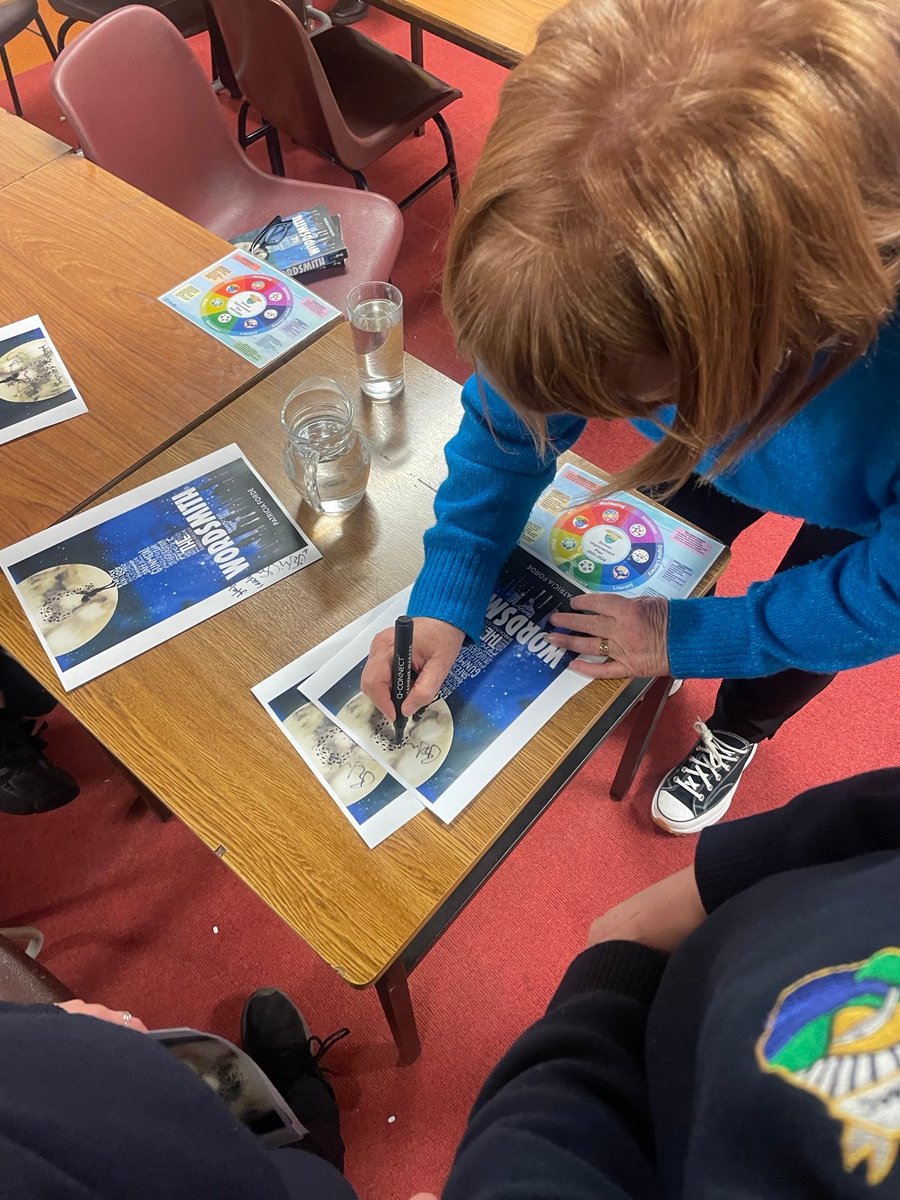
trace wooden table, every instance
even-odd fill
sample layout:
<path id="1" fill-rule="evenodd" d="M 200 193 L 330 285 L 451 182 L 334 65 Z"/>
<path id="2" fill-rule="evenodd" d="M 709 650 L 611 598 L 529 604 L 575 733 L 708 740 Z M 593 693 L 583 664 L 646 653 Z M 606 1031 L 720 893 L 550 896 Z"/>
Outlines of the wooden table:
<path id="1" fill-rule="evenodd" d="M 422 560 L 422 532 L 431 522 L 434 493 L 445 472 L 441 447 L 459 424 L 459 386 L 408 356 L 406 397 L 389 405 L 358 404 L 359 421 L 371 440 L 373 464 L 367 499 L 345 520 L 315 516 L 299 499 L 283 470 L 279 409 L 286 392 L 304 377 L 331 375 L 357 395 L 355 366 L 347 327 L 342 325 L 130 476 L 130 488 L 235 440 L 324 554 L 324 560 L 67 695 L 62 690 L 4 579 L 0 585 L 0 642 L 13 652 L 141 782 L 178 816 L 352 986 L 376 986 L 404 1062 L 417 1056 L 419 1044 L 407 982 L 410 971 L 601 740 L 647 689 L 648 681 L 594 682 L 575 697 L 449 827 L 422 813 L 376 849 L 368 850 L 249 691 L 252 686 L 414 579 Z"/>
<path id="2" fill-rule="evenodd" d="M 0 189 L 0 218 L 4 247 L 0 263 L 0 326 L 36 313 L 41 317 L 84 398 L 89 413 L 0 446 L 0 540 L 4 545 L 48 526 L 88 501 L 262 376 L 255 366 L 158 301 L 157 296 L 233 249 L 229 243 L 82 158 L 68 155 L 56 158 Z"/>
<path id="3" fill-rule="evenodd" d="M 0 189 L 62 156 L 73 154 L 70 146 L 24 120 L 0 108 Z"/>
<path id="4" fill-rule="evenodd" d="M 566 0 L 369 0 L 374 6 L 411 23 L 412 61 L 422 64 L 422 32 L 428 32 L 501 65 L 511 67 L 529 53 L 534 44 L 538 27 L 544 18 L 561 7 Z"/>

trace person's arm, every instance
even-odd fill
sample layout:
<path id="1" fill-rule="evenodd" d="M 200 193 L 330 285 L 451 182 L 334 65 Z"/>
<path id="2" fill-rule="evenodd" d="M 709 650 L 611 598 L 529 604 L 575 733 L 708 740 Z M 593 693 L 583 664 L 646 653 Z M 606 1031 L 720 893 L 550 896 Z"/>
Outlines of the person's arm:
<path id="1" fill-rule="evenodd" d="M 884 659 L 900 652 L 900 494 L 884 512 L 878 532 L 835 555 L 779 574 L 767 581 L 752 585 L 745 596 L 676 600 L 669 603 L 668 646 L 671 671 L 677 677 L 745 678 L 772 675 L 790 667 L 817 672 L 837 671 Z"/>
<path id="2" fill-rule="evenodd" d="M 571 416 L 554 416 L 547 421 L 551 446 L 542 458 L 525 424 L 487 382 L 472 375 L 462 391 L 463 416 L 459 431 L 446 446 L 445 453 L 449 472 L 435 499 L 436 524 L 425 534 L 425 562 L 414 586 L 408 610 L 410 616 L 435 618 L 457 627 L 477 640 L 481 635 L 484 616 L 499 570 L 518 539 L 537 496 L 553 479 L 557 454 L 571 447 L 585 426 L 585 420 Z"/>
<path id="3" fill-rule="evenodd" d="M 645 1200 L 657 1196 L 644 1061 L 646 1019 L 667 959 L 664 954 L 627 942 L 608 942 L 586 950 L 571 965 L 544 1016 L 518 1039 L 489 1077 L 477 1102 L 442 1195 L 443 1200 Z"/>
<path id="4" fill-rule="evenodd" d="M 703 908 L 709 914 L 722 903 L 771 875 L 795 869 L 847 860 L 868 853 L 900 849 L 900 768 L 888 768 L 818 787 L 801 794 L 783 808 L 743 819 L 711 826 L 701 833 L 695 857 L 695 876 Z"/>

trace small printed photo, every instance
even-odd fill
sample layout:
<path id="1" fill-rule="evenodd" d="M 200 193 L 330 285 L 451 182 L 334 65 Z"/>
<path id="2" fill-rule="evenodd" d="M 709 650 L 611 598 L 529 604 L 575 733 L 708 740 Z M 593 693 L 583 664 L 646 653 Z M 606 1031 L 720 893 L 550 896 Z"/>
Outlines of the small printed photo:
<path id="1" fill-rule="evenodd" d="M 59 354 L 39 318 L 35 316 L 0 329 L 0 444 L 88 411 Z"/>

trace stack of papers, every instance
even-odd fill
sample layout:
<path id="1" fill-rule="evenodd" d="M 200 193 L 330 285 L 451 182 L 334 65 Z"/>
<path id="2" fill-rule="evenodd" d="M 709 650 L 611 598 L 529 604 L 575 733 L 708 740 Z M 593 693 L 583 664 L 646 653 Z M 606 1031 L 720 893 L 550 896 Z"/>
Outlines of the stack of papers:
<path id="1" fill-rule="evenodd" d="M 254 688 L 255 695 L 368 846 L 374 847 L 424 809 L 450 823 L 589 678 L 566 669 L 574 655 L 551 645 L 546 636 L 547 619 L 568 599 L 592 590 L 673 597 L 689 596 L 722 551 L 723 545 L 631 494 L 596 498 L 605 481 L 578 468 L 565 465 L 537 502 L 519 542 L 500 572 L 479 642 L 467 639 L 436 700 L 407 725 L 401 746 L 394 746 L 392 725 L 363 694 L 360 681 L 373 635 L 407 611 L 408 588 Z"/>

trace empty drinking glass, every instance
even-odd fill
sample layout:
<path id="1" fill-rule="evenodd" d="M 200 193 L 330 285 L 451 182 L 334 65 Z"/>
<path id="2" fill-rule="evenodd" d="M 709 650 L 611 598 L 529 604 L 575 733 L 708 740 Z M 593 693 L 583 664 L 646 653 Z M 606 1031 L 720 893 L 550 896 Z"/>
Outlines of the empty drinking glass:
<path id="1" fill-rule="evenodd" d="M 289 438 L 283 455 L 287 473 L 314 511 L 331 515 L 345 514 L 355 508 L 364 497 L 370 469 L 370 452 L 365 436 L 353 426 L 353 401 L 333 379 L 314 376 L 289 393 L 282 408 L 281 421 Z"/>
<path id="2" fill-rule="evenodd" d="M 347 301 L 347 313 L 351 326 L 362 391 L 374 401 L 387 401 L 393 399 L 402 391 L 404 384 L 403 349 L 403 300 L 401 292 L 389 283 L 379 282 L 367 282 L 350 291 Z"/>

